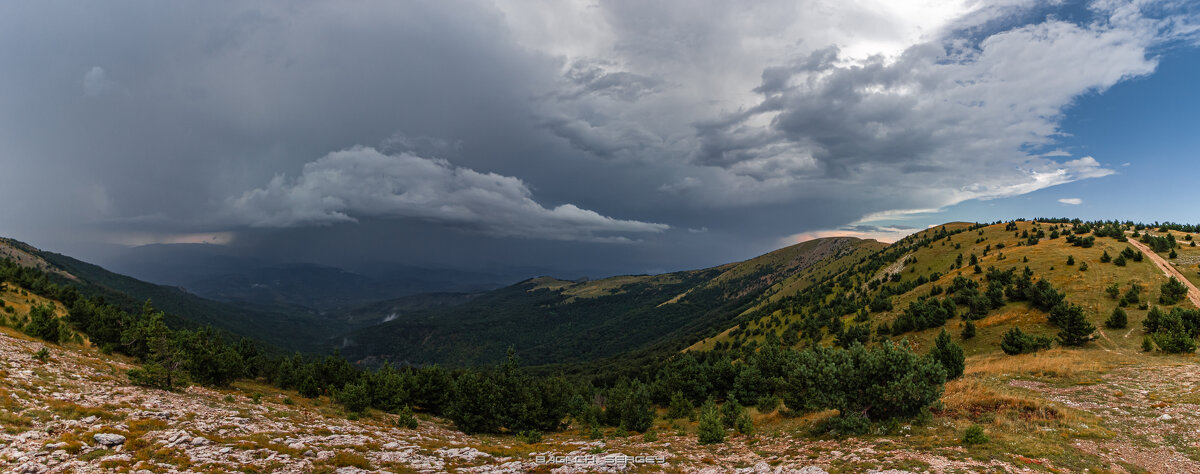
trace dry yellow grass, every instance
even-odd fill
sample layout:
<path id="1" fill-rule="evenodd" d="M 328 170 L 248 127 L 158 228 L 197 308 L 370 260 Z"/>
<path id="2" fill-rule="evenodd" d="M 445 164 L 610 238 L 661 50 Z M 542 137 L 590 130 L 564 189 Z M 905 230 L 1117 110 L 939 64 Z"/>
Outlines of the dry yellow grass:
<path id="1" fill-rule="evenodd" d="M 1061 418 L 1064 414 L 1061 410 L 1049 404 L 1043 399 L 1001 391 L 974 378 L 965 378 L 951 381 L 946 384 L 942 399 L 945 415 L 977 419 L 987 413 L 1004 413 L 1026 420 L 1052 420 Z"/>
<path id="2" fill-rule="evenodd" d="M 1058 377 L 1065 378 L 1104 371 L 1121 364 L 1125 357 L 1118 354 L 1102 351 L 1055 348 L 1034 353 L 1010 356 L 1002 353 L 989 354 L 968 358 L 965 371 L 965 375 L 1027 375 L 1039 377 Z"/>

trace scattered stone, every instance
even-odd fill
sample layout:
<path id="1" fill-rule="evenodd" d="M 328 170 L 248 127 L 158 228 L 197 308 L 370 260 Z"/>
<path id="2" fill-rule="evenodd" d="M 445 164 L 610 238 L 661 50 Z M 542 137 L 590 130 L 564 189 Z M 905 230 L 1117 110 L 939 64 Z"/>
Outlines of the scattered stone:
<path id="1" fill-rule="evenodd" d="M 122 435 L 111 433 L 98 433 L 93 436 L 93 439 L 100 445 L 108 447 L 120 445 L 126 441 L 126 438 Z"/>

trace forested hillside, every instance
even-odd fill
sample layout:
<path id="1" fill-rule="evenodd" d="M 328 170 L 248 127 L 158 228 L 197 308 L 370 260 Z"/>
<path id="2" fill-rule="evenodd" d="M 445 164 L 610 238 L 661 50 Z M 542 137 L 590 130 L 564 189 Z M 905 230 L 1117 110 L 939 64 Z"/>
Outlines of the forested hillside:
<path id="1" fill-rule="evenodd" d="M 308 352 L 322 350 L 327 346 L 330 333 L 340 331 L 331 320 L 300 308 L 259 307 L 218 302 L 199 297 L 177 288 L 149 283 L 108 271 L 98 266 L 63 255 L 39 250 L 31 246 L 10 239 L 0 240 L 0 252 L 14 263 L 44 271 L 44 285 L 52 283 L 75 288 L 81 296 L 100 299 L 127 312 L 138 312 L 146 300 L 151 300 L 166 313 L 166 321 L 176 328 L 194 328 L 209 326 L 235 335 L 253 338 L 282 349 Z"/>
<path id="2" fill-rule="evenodd" d="M 515 347 L 529 364 L 565 364 L 593 361 L 634 351 L 666 354 L 682 349 L 696 339 L 719 333 L 748 309 L 784 292 L 798 292 L 812 282 L 843 271 L 853 262 L 882 248 L 880 243 L 844 237 L 804 242 L 743 262 L 708 269 L 649 276 L 626 276 L 578 282 L 541 277 L 480 295 L 468 303 L 447 308 L 398 314 L 383 307 L 374 311 L 376 318 L 392 320 L 346 335 L 341 351 L 353 359 L 388 360 L 394 363 L 472 365 L 501 361 L 508 347 Z M 372 312 L 358 310 L 356 318 Z"/>

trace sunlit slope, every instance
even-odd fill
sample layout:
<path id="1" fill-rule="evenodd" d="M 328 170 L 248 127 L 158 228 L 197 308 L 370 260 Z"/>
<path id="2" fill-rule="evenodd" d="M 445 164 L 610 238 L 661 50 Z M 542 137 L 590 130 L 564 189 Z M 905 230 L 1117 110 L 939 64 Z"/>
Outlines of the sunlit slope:
<path id="1" fill-rule="evenodd" d="M 1171 308 L 1158 302 L 1161 287 L 1169 277 L 1146 256 L 1141 262 L 1127 259 L 1121 267 L 1115 261 L 1127 249 L 1136 250 L 1135 246 L 1112 236 L 1096 236 L 1092 231 L 1074 235 L 1076 239 L 1091 239 L 1090 248 L 1067 242 L 1073 223 L 1019 221 L 982 226 L 963 223 L 951 223 L 914 234 L 846 270 L 818 283 L 810 283 L 809 301 L 800 302 L 783 298 L 752 310 L 741 324 L 692 347 L 698 350 L 758 343 L 769 337 L 802 346 L 814 342 L 802 334 L 821 311 L 834 311 L 844 328 L 870 329 L 868 343 L 905 339 L 923 349 L 945 327 L 970 355 L 1000 352 L 999 343 L 1004 333 L 1016 326 L 1027 333 L 1054 338 L 1060 329 L 1048 323 L 1047 312 L 1024 301 L 1009 301 L 1006 297 L 1001 307 L 988 309 L 984 317 L 973 321 L 977 335 L 965 340 L 961 335 L 966 319 L 960 316 L 969 309 L 959 305 L 957 314 L 943 325 L 896 334 L 890 329 L 912 302 L 922 298 L 944 298 L 957 276 L 976 282 L 981 293 L 988 288 L 988 271 L 1011 271 L 1018 276 L 1030 269 L 1033 281 L 1045 280 L 1066 296 L 1066 301 L 1081 306 L 1088 321 L 1097 327 L 1096 340 L 1084 348 L 1135 351 L 1142 345 L 1142 323 L 1151 307 Z M 1191 280 L 1200 279 L 1193 259 L 1200 262 L 1200 251 L 1188 243 L 1200 237 L 1172 230 L 1182 247 L 1176 249 L 1177 257 L 1169 260 Z M 1129 325 L 1123 329 L 1105 329 L 1104 322 L 1118 305 L 1119 298 L 1110 297 L 1107 289 L 1115 284 L 1123 297 L 1134 284 L 1141 289 L 1139 301 L 1125 307 Z M 820 325 L 820 344 L 835 345 L 840 342 L 831 324 Z M 891 309 L 871 308 L 870 303 L 881 299 L 891 303 Z M 1167 235 L 1152 229 L 1142 229 L 1142 234 Z M 1185 297 L 1177 306 L 1194 307 Z M 801 337 L 792 338 L 787 333 L 797 331 Z M 1030 236 L 1038 236 L 1044 236 L 1031 244 Z M 1111 261 L 1101 261 L 1106 252 Z"/>

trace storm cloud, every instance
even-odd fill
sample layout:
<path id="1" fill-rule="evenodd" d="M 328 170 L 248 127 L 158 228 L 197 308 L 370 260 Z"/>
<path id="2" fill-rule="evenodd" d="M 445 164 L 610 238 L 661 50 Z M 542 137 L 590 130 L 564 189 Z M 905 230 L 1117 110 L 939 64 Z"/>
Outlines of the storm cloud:
<path id="1" fill-rule="evenodd" d="M 0 200 L 24 204 L 0 206 L 0 233 L 87 257 L 93 243 L 212 241 L 248 252 L 290 249 L 299 261 L 354 240 L 365 254 L 404 261 L 415 247 L 429 260 L 462 256 L 464 245 L 496 259 L 566 261 L 579 268 L 642 271 L 695 267 L 751 256 L 800 235 L 909 229 L 877 220 L 918 214 L 935 220 L 939 210 L 964 201 L 1004 198 L 1114 174 L 1113 157 L 1061 147 L 1064 117 L 1079 99 L 1155 73 L 1164 49 L 1195 46 L 1197 13 L 1183 1 L 1004 2 L 780 1 L 759 2 L 498 0 L 493 2 L 426 1 L 337 3 L 271 2 L 241 4 L 126 1 L 101 4 L 7 3 L 0 7 Z"/>

